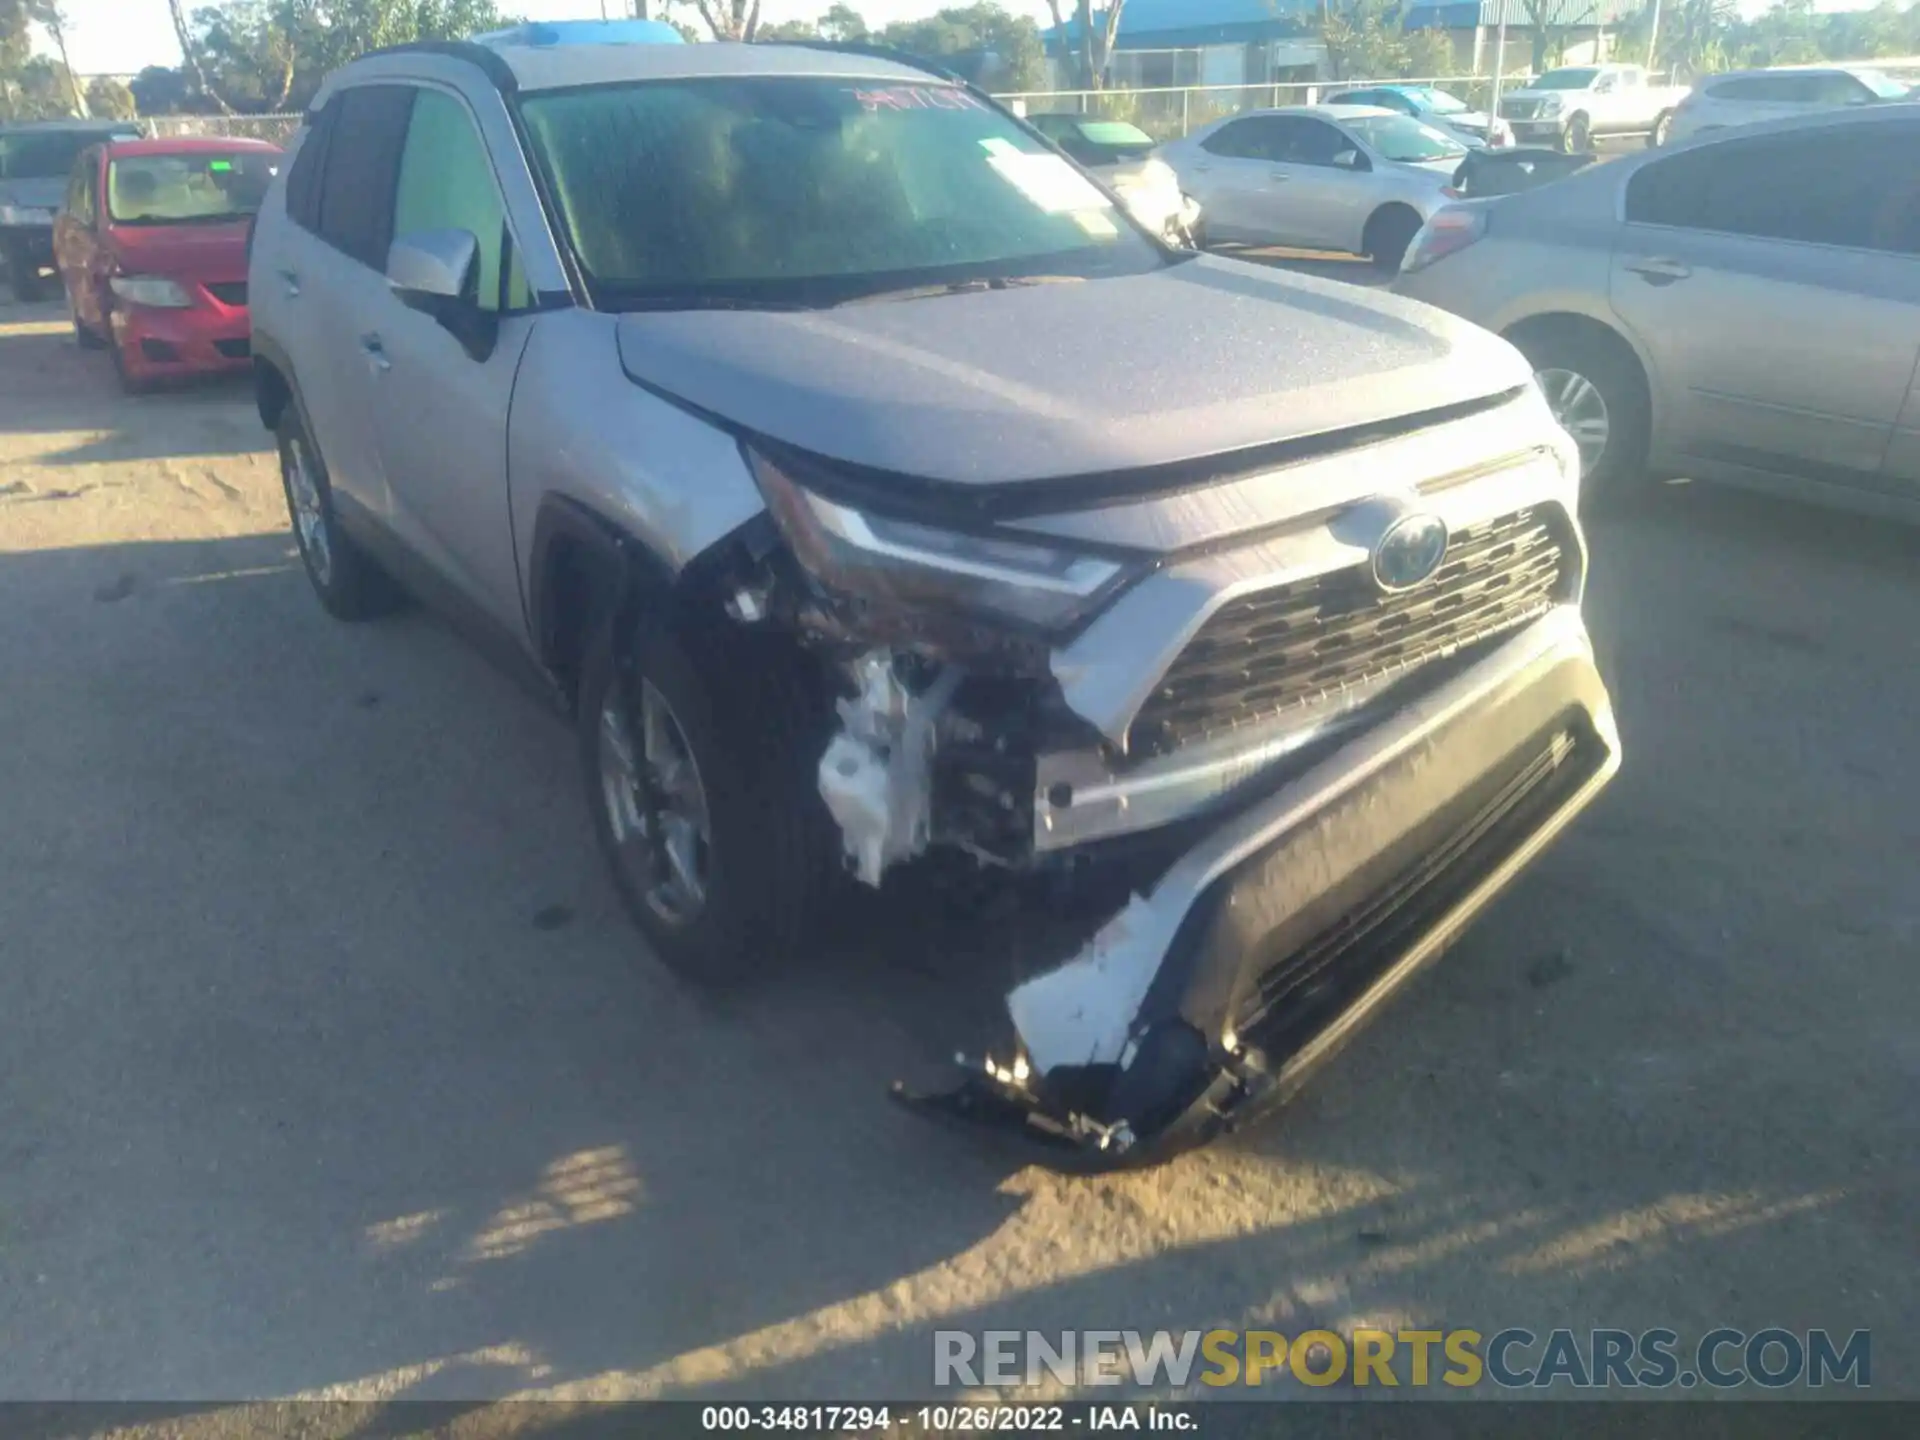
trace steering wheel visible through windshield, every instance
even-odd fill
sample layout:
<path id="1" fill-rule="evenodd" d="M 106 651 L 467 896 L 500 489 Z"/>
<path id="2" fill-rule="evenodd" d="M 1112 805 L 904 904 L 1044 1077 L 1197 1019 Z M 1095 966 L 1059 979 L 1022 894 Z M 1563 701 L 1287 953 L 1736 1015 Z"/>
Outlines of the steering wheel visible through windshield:
<path id="1" fill-rule="evenodd" d="M 721 303 L 822 305 L 913 285 L 1005 281 L 1034 276 L 1090 278 L 1147 271 L 1171 262 L 1094 184 L 1005 116 L 956 86 L 806 77 L 757 77 L 644 82 L 527 96 L 521 101 L 529 135 L 597 304 L 613 309 Z"/>
<path id="2" fill-rule="evenodd" d="M 1377 153 L 1391 162 L 1420 163 L 1456 159 L 1468 152 L 1466 147 L 1438 130 L 1410 118 L 1396 115 L 1354 117 L 1343 121 L 1347 127 Z"/>

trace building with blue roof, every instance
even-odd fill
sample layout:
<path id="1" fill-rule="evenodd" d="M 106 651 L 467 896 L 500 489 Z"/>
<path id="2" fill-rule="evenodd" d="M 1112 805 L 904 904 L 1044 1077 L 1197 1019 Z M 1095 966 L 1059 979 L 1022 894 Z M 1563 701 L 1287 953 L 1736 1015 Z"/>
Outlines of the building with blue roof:
<path id="1" fill-rule="evenodd" d="M 1319 32 L 1322 0 L 1128 0 L 1108 82 L 1126 88 L 1251 85 L 1307 82 L 1334 78 Z M 1532 17 L 1524 0 L 1414 0 L 1402 17 L 1408 28 L 1441 28 L 1454 43 L 1457 68 L 1463 73 L 1489 72 L 1501 4 L 1508 6 L 1508 70 L 1525 70 L 1533 63 Z M 1564 58 L 1572 64 L 1602 58 L 1609 30 L 1642 12 L 1649 0 L 1592 0 L 1591 19 L 1572 31 Z M 1063 84 L 1073 72 L 1071 58 L 1080 43 L 1077 20 L 1048 33 L 1049 50 Z"/>

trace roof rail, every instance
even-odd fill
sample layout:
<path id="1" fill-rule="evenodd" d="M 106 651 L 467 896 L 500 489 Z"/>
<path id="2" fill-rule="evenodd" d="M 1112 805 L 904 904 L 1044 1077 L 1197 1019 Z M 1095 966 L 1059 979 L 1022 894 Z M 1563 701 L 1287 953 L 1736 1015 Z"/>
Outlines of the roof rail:
<path id="1" fill-rule="evenodd" d="M 517 91 L 517 80 L 508 64 L 495 49 L 470 41 L 417 41 L 373 50 L 356 57 L 356 61 L 391 56 L 420 55 L 435 55 L 467 62 L 482 70 L 503 95 L 511 95 Z"/>
<path id="2" fill-rule="evenodd" d="M 791 46 L 820 50 L 888 61 L 924 72 L 971 89 L 976 88 L 965 76 L 925 57 L 892 47 L 865 42 L 800 39 L 794 40 L 780 39 L 776 40 L 757 40 L 752 43 Z"/>

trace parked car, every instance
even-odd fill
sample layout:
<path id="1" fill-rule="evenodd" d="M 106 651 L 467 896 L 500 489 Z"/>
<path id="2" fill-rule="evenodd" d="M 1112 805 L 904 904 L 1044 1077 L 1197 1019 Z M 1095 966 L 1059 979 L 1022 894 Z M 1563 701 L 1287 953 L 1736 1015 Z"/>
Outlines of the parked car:
<path id="1" fill-rule="evenodd" d="M 1079 164 L 1096 174 L 1119 195 L 1135 218 L 1151 230 L 1183 243 L 1201 237 L 1201 210 L 1199 204 L 1181 191 L 1178 178 L 1169 166 L 1153 156 L 1157 141 L 1133 124 L 1070 114 L 1031 115 L 1027 122 Z"/>
<path id="2" fill-rule="evenodd" d="M 583 787 L 618 890 L 658 958 L 706 982 L 802 961 L 806 924 L 848 883 L 884 885 L 920 858 L 1115 889 L 1106 921 L 1008 967 L 1005 1048 L 924 1107 L 1006 1122 L 1064 1164 L 1129 1164 L 1205 1138 L 1286 1090 L 1422 964 L 1590 799 L 1618 765 L 1616 733 L 1579 614 L 1586 555 L 1574 514 L 1577 454 L 1505 341 L 1399 298 L 1167 246 L 992 100 L 913 63 L 794 45 L 504 44 L 412 47 L 363 57 L 329 77 L 256 225 L 251 271 L 259 414 L 274 433 L 299 552 L 322 606 L 344 620 L 379 614 L 404 586 L 464 614 L 575 718 Z"/>
<path id="3" fill-rule="evenodd" d="M 1453 134 L 1470 148 L 1509 146 L 1515 140 L 1508 122 L 1472 109 L 1467 103 L 1437 86 L 1409 84 L 1387 84 L 1343 91 L 1325 96 L 1325 103 L 1375 107 L 1391 110 Z"/>
<path id="4" fill-rule="evenodd" d="M 1749 70 L 1702 77 L 1676 108 L 1666 140 L 1677 141 L 1711 130 L 1812 113 L 1816 111 L 1905 99 L 1907 88 L 1870 67 L 1826 66 Z"/>
<path id="5" fill-rule="evenodd" d="M 1470 151 L 1460 164 L 1453 177 L 1453 185 L 1463 198 L 1474 199 L 1518 192 L 1560 178 L 1594 162 L 1598 157 L 1591 152 L 1569 155 L 1562 151 L 1543 147 L 1510 147 L 1501 149 L 1480 149 Z"/>
<path id="6" fill-rule="evenodd" d="M 1499 102 L 1499 115 L 1511 124 L 1517 142 L 1524 144 L 1548 143 L 1576 154 L 1590 149 L 1593 139 L 1643 135 L 1654 145 L 1664 142 L 1674 112 L 1689 93 L 1686 87 L 1652 85 L 1643 66 L 1610 64 L 1562 67 L 1548 71 L 1523 87 L 1504 93 Z"/>
<path id="7" fill-rule="evenodd" d="M 1650 473 L 1727 481 L 1860 510 L 1920 518 L 1920 166 L 1920 107 L 1903 103 L 1761 124 L 1588 169 L 1541 189 L 1441 212 L 1415 242 L 1396 288 L 1506 335 L 1528 356 L 1550 400 L 1581 447 L 1587 490 L 1616 493 Z"/>
<path id="8" fill-rule="evenodd" d="M 178 137 L 164 140 L 116 140 L 90 146 L 75 161 L 55 231 L 55 259 L 68 296 L 75 338 L 84 349 L 108 348 L 124 385 L 136 391 L 157 379 L 248 368 L 250 360 L 246 246 L 249 228 L 282 157 L 278 148 L 260 141 Z"/>
<path id="9" fill-rule="evenodd" d="M 26 303 L 42 297 L 42 272 L 53 265 L 52 233 L 55 215 L 76 156 L 88 145 L 117 137 L 138 137 L 139 125 L 131 122 L 54 121 L 0 126 L 0 259 L 5 260 L 15 298 Z"/>
<path id="10" fill-rule="evenodd" d="M 1375 107 L 1327 105 L 1250 112 L 1206 125 L 1158 152 L 1204 209 L 1208 240 L 1344 251 L 1369 257 L 1390 274 L 1425 219 L 1455 198 L 1451 180 L 1468 148 L 1459 140 L 1419 121 Z"/>

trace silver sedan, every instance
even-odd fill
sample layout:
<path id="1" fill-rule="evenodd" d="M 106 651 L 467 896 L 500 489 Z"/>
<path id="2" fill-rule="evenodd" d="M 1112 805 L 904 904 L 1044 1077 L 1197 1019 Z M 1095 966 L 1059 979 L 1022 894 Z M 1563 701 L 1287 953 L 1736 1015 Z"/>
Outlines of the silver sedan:
<path id="1" fill-rule="evenodd" d="M 1182 189 L 1203 207 L 1208 240 L 1344 251 L 1371 257 L 1382 270 L 1395 271 L 1410 241 L 1429 217 L 1457 197 L 1451 181 L 1468 149 L 1459 140 L 1419 121 L 1378 107 L 1329 104 L 1244 113 L 1209 125 L 1163 147 L 1158 155 L 1179 175 Z"/>

